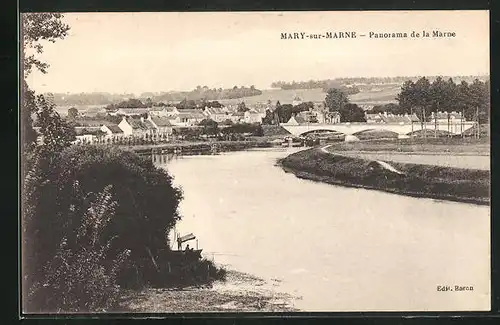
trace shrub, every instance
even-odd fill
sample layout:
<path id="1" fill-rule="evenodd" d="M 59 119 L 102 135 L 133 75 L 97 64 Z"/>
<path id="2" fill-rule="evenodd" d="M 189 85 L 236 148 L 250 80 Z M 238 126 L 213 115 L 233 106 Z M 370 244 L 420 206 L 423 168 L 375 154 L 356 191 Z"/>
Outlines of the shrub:
<path id="1" fill-rule="evenodd" d="M 118 287 L 116 281 L 118 273 L 128 256 L 129 251 L 125 250 L 110 259 L 108 252 L 112 239 L 107 240 L 103 239 L 103 232 L 114 215 L 116 204 L 112 199 L 111 186 L 106 186 L 101 192 L 97 194 L 95 199 L 86 204 L 83 195 L 78 196 L 81 200 L 71 207 L 71 212 L 82 215 L 74 238 L 63 237 L 55 254 L 42 269 L 42 275 L 40 280 L 33 283 L 27 295 L 26 307 L 27 311 L 46 312 L 94 312 L 105 311 L 115 306 L 118 298 Z M 83 194 L 79 185 L 76 181 L 74 187 L 76 193 Z M 75 222 L 75 219 L 69 219 L 68 223 Z"/>
<path id="2" fill-rule="evenodd" d="M 113 185 L 115 200 L 120 203 L 115 207 L 117 217 L 110 220 L 109 225 L 102 231 L 105 242 L 115 237 L 109 251 L 113 257 L 127 248 L 131 250 L 130 258 L 131 264 L 141 268 L 141 257 L 148 257 L 148 249 L 156 256 L 156 251 L 168 246 L 166 234 L 180 218 L 177 208 L 182 196 L 181 190 L 172 186 L 172 177 L 164 170 L 156 168 L 151 161 L 140 157 L 134 153 L 95 145 L 67 147 L 62 153 L 39 158 L 34 162 L 25 184 L 24 215 L 24 250 L 23 255 L 29 267 L 26 273 L 31 276 L 30 282 L 36 280 L 42 268 L 53 256 L 63 238 L 70 240 L 81 218 L 81 214 L 71 212 L 71 207 L 81 200 L 80 195 L 89 201 L 107 185 Z M 78 181 L 82 193 L 74 192 L 74 181 Z"/>

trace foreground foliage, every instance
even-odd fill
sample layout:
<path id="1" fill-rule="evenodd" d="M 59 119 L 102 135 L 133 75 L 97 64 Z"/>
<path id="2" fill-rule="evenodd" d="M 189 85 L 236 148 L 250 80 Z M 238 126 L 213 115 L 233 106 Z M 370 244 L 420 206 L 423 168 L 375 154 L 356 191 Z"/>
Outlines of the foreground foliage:
<path id="1" fill-rule="evenodd" d="M 103 233 L 108 224 L 115 215 L 116 201 L 112 200 L 111 186 L 107 186 L 89 202 L 85 202 L 84 197 L 78 182 L 74 182 L 74 190 L 80 200 L 71 205 L 70 213 L 83 215 L 76 230 L 75 237 L 64 236 L 54 254 L 43 267 L 39 277 L 31 286 L 27 295 L 26 303 L 32 311 L 45 312 L 82 312 L 105 311 L 116 306 L 118 294 L 117 276 L 127 258 L 130 251 L 124 250 L 110 259 L 109 250 L 113 239 L 103 239 Z M 68 218 L 66 227 L 71 228 L 76 220 Z"/>

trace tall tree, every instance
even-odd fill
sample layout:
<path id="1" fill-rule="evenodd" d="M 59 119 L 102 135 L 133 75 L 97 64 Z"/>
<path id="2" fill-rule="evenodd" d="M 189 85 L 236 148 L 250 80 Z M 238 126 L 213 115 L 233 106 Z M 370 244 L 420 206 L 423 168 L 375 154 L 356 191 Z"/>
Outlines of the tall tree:
<path id="1" fill-rule="evenodd" d="M 417 113 L 421 121 L 427 121 L 430 114 L 430 108 L 432 104 L 431 97 L 431 85 L 429 81 L 426 77 L 421 77 L 415 84 L 414 91 L 415 89 L 415 97 L 417 108 Z"/>
<path id="2" fill-rule="evenodd" d="M 447 85 L 445 81 L 441 77 L 437 77 L 430 86 L 429 91 L 430 98 L 429 99 L 429 105 L 433 112 L 441 111 L 448 101 L 447 94 L 446 89 L 447 91 Z"/>
<path id="3" fill-rule="evenodd" d="M 366 122 L 365 114 L 364 113 L 363 109 L 356 104 L 349 103 L 345 105 L 339 110 L 340 116 L 340 121 L 343 122 Z"/>
<path id="4" fill-rule="evenodd" d="M 238 104 L 238 109 L 237 107 L 238 112 L 245 112 L 249 110 L 246 106 L 244 102 L 242 100 L 242 102 Z"/>
<path id="5" fill-rule="evenodd" d="M 36 103 L 38 108 L 37 115 L 37 124 L 40 128 L 40 132 L 42 136 L 43 145 L 41 146 L 42 151 L 51 154 L 61 152 L 64 148 L 69 146 L 75 139 L 75 131 L 73 126 L 64 121 L 54 109 L 54 104 L 46 101 L 45 97 L 42 94 L 37 97 Z"/>
<path id="6" fill-rule="evenodd" d="M 34 115 L 36 111 L 35 95 L 33 91 L 29 87 L 25 80 L 23 78 L 21 81 L 20 103 L 21 133 L 20 131 L 21 140 L 22 152 L 27 153 L 31 152 L 35 146 L 36 142 L 37 134 L 33 127 L 33 122 L 32 115 Z"/>
<path id="7" fill-rule="evenodd" d="M 58 13 L 23 13 L 20 18 L 21 24 L 21 29 L 20 29 L 22 44 L 20 48 L 21 66 L 21 90 L 20 94 L 21 110 L 21 141 L 23 152 L 28 152 L 34 148 L 36 140 L 36 133 L 33 128 L 33 122 L 32 117 L 36 112 L 35 94 L 29 87 L 26 81 L 26 77 L 31 73 L 34 67 L 43 73 L 47 72 L 49 64 L 38 59 L 36 56 L 43 53 L 43 46 L 42 42 L 46 41 L 54 43 L 58 39 L 63 39 L 67 34 L 70 27 L 62 21 L 63 15 Z"/>
<path id="8" fill-rule="evenodd" d="M 396 98 L 396 99 L 399 103 L 400 108 L 406 112 L 407 113 L 409 113 L 415 109 L 417 105 L 417 101 L 415 91 L 415 84 L 413 81 L 409 80 L 405 82 L 404 82 L 401 88 L 401 90 L 398 94 Z"/>
<path id="9" fill-rule="evenodd" d="M 23 59 L 21 63 L 23 66 L 23 70 L 27 75 L 32 71 L 32 67 L 34 66 L 43 73 L 46 73 L 49 66 L 49 64 L 41 61 L 33 54 L 26 53 L 34 50 L 38 54 L 43 53 L 43 47 L 42 42 L 47 41 L 53 43 L 58 39 L 64 39 L 70 29 L 70 27 L 62 21 L 63 15 L 59 13 L 23 13 L 20 18 L 21 20 L 21 31 L 23 46 L 21 49 Z"/>
<path id="10" fill-rule="evenodd" d="M 458 109 L 457 106 L 457 86 L 451 77 L 445 83 L 443 95 L 444 99 L 442 103 L 442 106 L 445 111 L 448 112 L 456 111 Z"/>
<path id="11" fill-rule="evenodd" d="M 74 107 L 72 107 L 68 109 L 68 117 L 71 119 L 75 119 L 78 115 L 78 110 Z"/>
<path id="12" fill-rule="evenodd" d="M 478 120 L 483 123 L 488 120 L 489 115 L 490 95 L 489 87 L 483 82 L 477 79 L 475 79 L 469 87 L 470 93 L 470 105 L 466 112 L 469 119 L 474 120 L 480 119 Z"/>
<path id="13" fill-rule="evenodd" d="M 457 107 L 459 110 L 464 116 L 466 119 L 468 115 L 469 117 L 469 108 L 472 104 L 471 103 L 471 91 L 470 91 L 468 83 L 465 81 L 463 81 L 457 86 L 456 91 L 457 89 L 456 97 L 457 103 Z"/>
<path id="14" fill-rule="evenodd" d="M 343 107 L 349 103 L 348 97 L 344 94 L 346 93 L 334 88 L 330 88 L 332 89 L 329 89 L 325 98 L 325 102 L 330 112 L 335 111 L 339 111 L 343 109 Z"/>

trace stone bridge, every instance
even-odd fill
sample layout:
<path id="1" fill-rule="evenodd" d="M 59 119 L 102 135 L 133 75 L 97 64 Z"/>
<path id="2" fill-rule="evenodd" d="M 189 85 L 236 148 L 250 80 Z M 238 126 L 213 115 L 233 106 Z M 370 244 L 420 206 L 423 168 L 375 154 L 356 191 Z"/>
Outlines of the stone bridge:
<path id="1" fill-rule="evenodd" d="M 413 129 L 411 124 L 398 124 L 352 123 L 324 124 L 314 123 L 310 123 L 308 124 L 281 124 L 281 126 L 294 135 L 297 136 L 303 135 L 315 131 L 319 131 L 338 132 L 347 135 L 352 135 L 358 132 L 370 130 L 378 130 L 391 131 L 397 133 L 402 136 L 410 134 L 412 131 L 417 131 L 422 129 L 422 123 L 413 123 Z M 437 130 L 447 131 L 456 134 L 460 134 L 464 131 L 474 126 L 474 122 L 463 122 L 462 125 L 459 123 L 450 124 L 446 123 L 437 123 Z M 434 123 L 426 123 L 424 126 L 427 130 L 432 131 L 436 128 Z"/>

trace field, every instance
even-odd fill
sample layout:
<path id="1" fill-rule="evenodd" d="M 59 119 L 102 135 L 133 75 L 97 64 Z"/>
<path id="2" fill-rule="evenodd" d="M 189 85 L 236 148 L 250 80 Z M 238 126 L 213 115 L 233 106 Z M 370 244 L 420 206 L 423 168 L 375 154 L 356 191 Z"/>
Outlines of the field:
<path id="1" fill-rule="evenodd" d="M 238 99 L 226 100 L 222 100 L 221 103 L 228 104 L 236 104 L 242 101 L 246 104 L 267 103 L 268 99 L 274 104 L 279 100 L 281 104 L 291 104 L 295 96 L 299 96 L 302 101 L 323 102 L 325 98 L 326 94 L 322 89 L 318 88 L 319 89 L 306 89 L 288 90 L 276 89 L 262 90 L 262 94 L 258 96 L 246 97 Z M 379 90 L 363 91 L 357 94 L 349 96 L 352 103 L 363 104 L 383 104 L 395 102 L 395 98 L 400 90 L 400 86 L 390 85 L 385 86 L 381 85 Z"/>
<path id="2" fill-rule="evenodd" d="M 401 87 L 400 85 L 390 85 L 384 86 L 382 84 L 380 90 L 362 91 L 360 93 L 349 96 L 351 102 L 358 104 L 365 104 L 380 105 L 390 103 L 394 103 L 396 102 L 395 98 L 400 91 Z"/>

